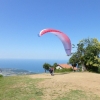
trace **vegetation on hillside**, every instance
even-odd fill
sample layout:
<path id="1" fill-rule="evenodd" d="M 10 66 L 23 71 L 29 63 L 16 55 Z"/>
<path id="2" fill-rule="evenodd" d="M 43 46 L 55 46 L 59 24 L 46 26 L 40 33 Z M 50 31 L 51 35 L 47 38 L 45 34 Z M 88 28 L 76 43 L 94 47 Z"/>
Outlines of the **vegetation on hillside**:
<path id="1" fill-rule="evenodd" d="M 2 78 L 4 76 L 0 74 L 0 78 Z"/>
<path id="2" fill-rule="evenodd" d="M 100 73 L 100 42 L 95 38 L 86 38 L 88 39 L 84 39 L 80 41 L 77 45 L 77 51 L 76 52 L 72 54 L 71 58 L 69 59 L 69 63 L 74 64 L 72 63 L 76 63 L 81 66 L 82 66 L 83 71 L 84 70 L 91 71 L 95 72 Z"/>
<path id="3" fill-rule="evenodd" d="M 58 73 L 63 72 L 70 72 L 74 70 L 71 68 L 65 69 L 67 68 L 60 69 L 56 69 L 57 65 L 57 63 L 55 63 L 52 65 L 49 64 L 49 63 L 45 63 L 44 62 L 43 67 L 46 73 L 46 71 L 49 71 L 49 67 L 53 67 L 54 68 L 54 72 Z"/>

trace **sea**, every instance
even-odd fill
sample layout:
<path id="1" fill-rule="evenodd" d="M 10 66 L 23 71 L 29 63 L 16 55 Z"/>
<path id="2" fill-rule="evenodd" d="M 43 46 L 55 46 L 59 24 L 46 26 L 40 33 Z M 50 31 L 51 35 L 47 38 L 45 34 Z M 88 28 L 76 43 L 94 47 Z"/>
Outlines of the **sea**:
<path id="1" fill-rule="evenodd" d="M 19 71 L 17 70 L 22 71 L 26 71 L 32 73 L 44 73 L 43 64 L 45 63 L 49 63 L 47 64 L 53 65 L 55 63 L 59 64 L 66 63 L 69 61 L 67 60 L 54 60 L 56 59 L 53 60 L 49 59 L 51 60 L 45 59 L 0 59 L 0 69 L 2 70 L 6 70 L 7 73 L 7 69 L 12 70 L 10 69 L 16 70 L 17 73 Z"/>

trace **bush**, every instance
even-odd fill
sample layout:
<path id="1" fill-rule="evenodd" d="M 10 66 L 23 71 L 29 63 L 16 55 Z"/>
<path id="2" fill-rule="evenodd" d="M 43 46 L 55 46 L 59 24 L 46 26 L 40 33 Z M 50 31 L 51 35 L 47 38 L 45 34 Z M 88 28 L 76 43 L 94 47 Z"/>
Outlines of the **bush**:
<path id="1" fill-rule="evenodd" d="M 4 76 L 0 74 L 0 78 Z"/>
<path id="2" fill-rule="evenodd" d="M 74 70 L 71 68 L 67 69 L 63 68 L 64 69 L 57 69 L 54 71 L 58 73 L 61 72 L 70 72 Z"/>

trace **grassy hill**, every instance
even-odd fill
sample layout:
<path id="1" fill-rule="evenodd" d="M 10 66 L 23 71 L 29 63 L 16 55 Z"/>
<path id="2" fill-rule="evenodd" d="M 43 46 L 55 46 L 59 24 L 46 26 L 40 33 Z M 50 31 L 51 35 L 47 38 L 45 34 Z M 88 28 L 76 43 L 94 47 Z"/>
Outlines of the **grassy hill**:
<path id="1" fill-rule="evenodd" d="M 15 76 L 1 77 L 0 80 L 0 100 L 100 100 L 100 90 L 99 86 L 100 80 L 100 76 L 99 74 L 91 73 L 71 73 L 67 74 L 55 74 L 54 76 L 50 76 L 50 74 L 41 74 L 29 75 Z"/>

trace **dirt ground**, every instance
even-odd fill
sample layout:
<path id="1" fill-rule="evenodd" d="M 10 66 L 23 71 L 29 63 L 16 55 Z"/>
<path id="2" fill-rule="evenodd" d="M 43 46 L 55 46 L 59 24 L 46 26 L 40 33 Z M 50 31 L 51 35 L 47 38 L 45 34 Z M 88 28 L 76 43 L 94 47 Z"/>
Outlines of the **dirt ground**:
<path id="1" fill-rule="evenodd" d="M 74 90 L 77 89 L 82 90 L 87 92 L 88 91 L 90 93 L 97 94 L 95 95 L 100 96 L 100 74 L 85 72 L 71 72 L 73 73 L 61 74 L 56 74 L 53 76 L 52 77 L 49 73 L 45 74 L 46 73 L 42 74 L 30 75 L 31 78 L 45 78 L 47 79 L 43 81 L 38 84 L 38 88 L 42 89 L 44 90 L 44 94 L 46 95 L 43 96 L 43 100 L 52 100 L 51 98 L 55 99 L 56 98 L 60 95 L 62 96 L 65 95 L 64 93 L 74 89 Z"/>

